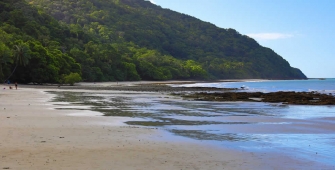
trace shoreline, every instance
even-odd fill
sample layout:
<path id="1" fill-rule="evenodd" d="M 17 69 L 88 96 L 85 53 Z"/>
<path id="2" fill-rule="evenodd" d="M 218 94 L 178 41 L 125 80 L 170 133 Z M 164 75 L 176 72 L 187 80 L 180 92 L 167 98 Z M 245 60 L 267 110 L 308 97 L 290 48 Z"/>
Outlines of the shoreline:
<path id="1" fill-rule="evenodd" d="M 0 151 L 1 160 L 0 168 L 9 169 L 129 169 L 223 169 L 272 169 L 279 168 L 308 169 L 314 163 L 302 161 L 277 153 L 262 153 L 231 149 L 224 147 L 219 148 L 203 144 L 199 142 L 165 140 L 159 129 L 125 125 L 119 122 L 124 118 L 99 116 L 96 112 L 84 110 L 56 110 L 63 103 L 49 102 L 55 96 L 44 91 L 88 91 L 83 89 L 62 89 L 55 87 L 41 88 L 31 87 L 27 88 L 21 85 L 15 90 L 2 90 L 0 94 L 1 103 L 0 108 Z M 125 91 L 117 90 L 120 94 Z M 82 116 L 86 113 L 91 116 Z M 283 166 L 281 162 L 287 162 Z M 160 95 L 160 93 L 152 92 Z"/>
<path id="2" fill-rule="evenodd" d="M 243 88 L 227 88 L 205 87 L 194 87 L 174 86 L 181 84 L 187 84 L 204 83 L 199 81 L 136 81 L 134 82 L 113 82 L 91 83 L 84 82 L 76 84 L 75 86 L 41 85 L 22 85 L 22 87 L 31 88 L 69 90 L 105 90 L 124 91 L 147 92 L 153 92 L 179 96 L 185 98 L 183 99 L 198 101 L 217 101 L 228 102 L 241 101 L 256 102 L 279 103 L 294 105 L 335 105 L 335 94 L 320 93 L 316 91 L 304 92 L 285 91 L 271 92 L 253 92 L 243 91 Z M 264 79 L 243 79 L 242 82 L 249 81 L 268 81 Z M 223 80 L 220 82 L 229 82 L 232 80 Z"/>
<path id="3" fill-rule="evenodd" d="M 252 165 L 259 168 L 260 164 L 257 160 L 257 158 L 251 157 L 252 153 L 245 153 L 228 149 L 219 149 L 208 146 L 205 147 L 195 143 L 172 141 L 167 142 L 152 139 L 159 138 L 160 134 L 157 130 L 149 128 L 142 128 L 124 125 L 122 126 L 110 123 L 114 121 L 112 117 L 92 116 L 69 116 L 73 113 L 88 112 L 90 111 L 56 110 L 54 105 L 49 101 L 53 96 L 44 92 L 40 89 L 21 88 L 17 90 L 3 90 L 0 94 L 1 103 L 0 124 L 0 153 L 1 159 L 0 164 L 0 168 L 5 169 L 109 169 L 180 169 L 196 167 L 202 169 L 219 169 L 233 167 L 237 169 L 245 169 Z M 248 164 L 241 164 L 237 161 L 241 159 L 245 162 L 251 162 Z"/>

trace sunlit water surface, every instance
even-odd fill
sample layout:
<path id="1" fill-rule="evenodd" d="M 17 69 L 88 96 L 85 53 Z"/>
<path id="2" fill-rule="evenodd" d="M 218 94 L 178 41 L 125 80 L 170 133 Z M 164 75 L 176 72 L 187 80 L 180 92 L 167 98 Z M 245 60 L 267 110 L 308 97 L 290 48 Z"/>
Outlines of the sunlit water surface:
<path id="1" fill-rule="evenodd" d="M 206 87 L 227 88 L 239 88 L 244 87 L 241 91 L 252 92 L 269 92 L 286 91 L 309 92 L 314 91 L 322 93 L 330 93 L 335 94 L 335 78 L 329 78 L 327 79 L 319 79 L 297 80 L 265 80 L 234 82 L 228 82 L 206 83 L 185 84 L 177 85 L 170 85 L 176 87 L 180 86 L 185 87 Z"/>

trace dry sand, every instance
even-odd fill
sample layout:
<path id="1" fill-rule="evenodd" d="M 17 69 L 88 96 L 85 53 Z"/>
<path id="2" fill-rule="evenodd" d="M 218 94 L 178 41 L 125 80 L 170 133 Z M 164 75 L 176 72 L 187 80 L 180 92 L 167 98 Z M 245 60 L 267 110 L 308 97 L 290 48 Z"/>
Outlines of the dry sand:
<path id="1" fill-rule="evenodd" d="M 87 111 L 63 110 L 56 110 L 54 105 L 50 101 L 53 96 L 40 89 L 20 88 L 16 90 L 2 89 L 6 86 L 0 86 L 0 169 L 30 170 L 43 169 L 81 169 L 120 170 L 124 169 L 145 170 L 155 170 L 206 169 L 210 170 L 223 169 L 308 169 L 309 163 L 301 162 L 280 154 L 261 154 L 207 146 L 200 143 L 181 141 L 170 141 L 158 140 L 162 134 L 159 130 L 155 129 L 128 126 L 121 123 L 123 119 L 112 117 L 103 117 L 99 113 Z M 89 116 L 79 116 L 84 112 Z"/>

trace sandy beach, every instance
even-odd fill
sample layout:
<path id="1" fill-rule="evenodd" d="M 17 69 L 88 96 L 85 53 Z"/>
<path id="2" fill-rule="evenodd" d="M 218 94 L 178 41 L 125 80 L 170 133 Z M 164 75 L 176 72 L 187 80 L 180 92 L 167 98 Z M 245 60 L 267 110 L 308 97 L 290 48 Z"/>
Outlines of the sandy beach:
<path id="1" fill-rule="evenodd" d="M 296 169 L 310 169 L 314 166 L 313 162 L 302 161 L 279 153 L 257 153 L 220 147 L 216 147 L 186 140 L 160 140 L 163 134 L 159 129 L 148 127 L 131 126 L 121 123 L 128 118 L 106 117 L 100 113 L 86 110 L 63 110 L 54 109 L 63 103 L 50 102 L 54 95 L 44 92 L 51 89 L 26 88 L 21 86 L 16 90 L 2 89 L 6 86 L 1 85 L 0 98 L 0 169 L 30 170 L 43 169 L 95 169 L 108 170 L 112 169 L 157 170 L 206 169 L 210 170 L 221 169 Z M 54 91 L 65 91 L 55 87 Z M 83 88 L 75 91 L 85 91 Z M 326 169 L 330 167 L 322 167 Z"/>

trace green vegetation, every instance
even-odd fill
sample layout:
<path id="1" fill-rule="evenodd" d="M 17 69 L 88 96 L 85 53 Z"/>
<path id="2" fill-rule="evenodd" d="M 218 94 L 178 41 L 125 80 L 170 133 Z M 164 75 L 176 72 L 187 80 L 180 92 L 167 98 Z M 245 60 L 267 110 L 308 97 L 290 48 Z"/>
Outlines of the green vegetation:
<path id="1" fill-rule="evenodd" d="M 0 80 L 5 81 L 9 76 L 11 80 L 28 83 L 63 83 L 65 77 L 76 75 L 77 79 L 73 83 L 80 80 L 87 81 L 116 81 L 194 79 L 255 78 L 290 79 L 307 77 L 298 69 L 292 68 L 289 63 L 270 49 L 262 47 L 254 40 L 231 29 L 223 29 L 189 16 L 165 9 L 143 0 L 56 0 L 2 0 L 0 4 L 0 31 Z"/>
<path id="2" fill-rule="evenodd" d="M 65 41 L 66 32 L 71 32 L 67 28 L 62 26 L 54 19 L 50 16 L 40 11 L 38 11 L 24 1 L 20 0 L 5 0 L 0 2 L 0 9 L 2 9 L 0 13 L 0 79 L 2 82 L 8 79 L 22 83 L 59 83 L 61 75 L 65 74 L 69 74 L 72 72 L 81 74 L 81 69 L 80 64 L 76 62 L 73 58 L 66 53 L 61 52 L 62 46 L 61 42 Z"/>
<path id="3" fill-rule="evenodd" d="M 64 83 L 70 84 L 72 87 L 74 84 L 74 83 L 82 81 L 81 80 L 81 76 L 77 73 L 71 73 L 68 75 L 64 76 Z"/>

